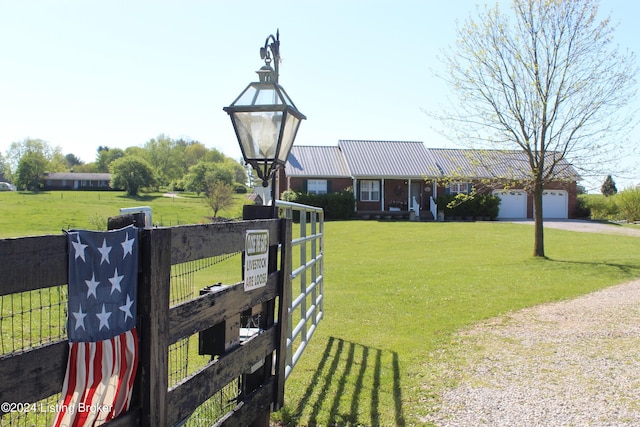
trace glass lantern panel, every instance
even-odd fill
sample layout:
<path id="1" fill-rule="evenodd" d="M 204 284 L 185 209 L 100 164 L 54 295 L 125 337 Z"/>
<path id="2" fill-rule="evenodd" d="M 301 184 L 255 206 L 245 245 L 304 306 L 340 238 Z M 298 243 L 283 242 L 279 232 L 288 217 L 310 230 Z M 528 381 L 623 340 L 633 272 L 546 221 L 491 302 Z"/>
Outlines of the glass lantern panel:
<path id="1" fill-rule="evenodd" d="M 280 85 L 279 90 L 280 88 L 280 93 L 283 99 L 284 99 L 284 103 L 290 106 L 294 106 L 295 107 L 293 103 L 284 89 Z"/>
<path id="2" fill-rule="evenodd" d="M 238 98 L 234 103 L 234 105 L 252 105 L 254 101 L 254 99 L 256 95 L 257 90 L 254 86 L 250 86 L 245 89 L 245 91 Z"/>
<path id="3" fill-rule="evenodd" d="M 285 121 L 285 127 L 283 133 L 280 151 L 278 158 L 282 163 L 285 163 L 288 157 L 290 151 L 293 144 L 296 133 L 301 120 L 291 114 L 287 114 Z"/>
<path id="4" fill-rule="evenodd" d="M 278 139 L 282 122 L 283 112 L 236 112 L 234 115 L 239 138 L 246 157 L 248 159 L 275 159 Z"/>
<path id="5" fill-rule="evenodd" d="M 282 100 L 273 86 L 268 88 L 262 88 L 258 91 L 258 95 L 255 101 L 255 105 L 276 105 L 283 104 Z"/>

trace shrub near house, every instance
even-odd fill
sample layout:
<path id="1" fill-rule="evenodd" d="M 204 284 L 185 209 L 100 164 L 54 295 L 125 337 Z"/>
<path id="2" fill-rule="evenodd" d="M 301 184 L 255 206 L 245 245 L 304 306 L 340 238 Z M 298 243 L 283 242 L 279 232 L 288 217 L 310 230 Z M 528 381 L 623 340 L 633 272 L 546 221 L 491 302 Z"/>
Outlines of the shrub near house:
<path id="1" fill-rule="evenodd" d="M 294 202 L 311 206 L 320 207 L 324 210 L 324 217 L 328 220 L 338 220 L 349 219 L 353 217 L 355 203 L 353 191 L 350 188 L 345 190 L 328 194 L 316 194 L 312 193 L 296 192 L 289 190 L 282 193 L 282 200 Z"/>
<path id="2" fill-rule="evenodd" d="M 586 207 L 590 213 L 590 217 L 593 219 L 634 222 L 640 221 L 640 188 L 628 188 L 623 191 L 613 195 L 606 197 L 602 195 L 588 194 L 581 197 Z"/>
<path id="3" fill-rule="evenodd" d="M 468 195 L 460 193 L 456 195 L 451 194 L 439 196 L 436 201 L 439 208 L 444 214 L 446 219 L 466 219 L 489 220 L 495 220 L 498 216 L 501 199 L 496 196 L 488 194 L 474 195 Z"/>

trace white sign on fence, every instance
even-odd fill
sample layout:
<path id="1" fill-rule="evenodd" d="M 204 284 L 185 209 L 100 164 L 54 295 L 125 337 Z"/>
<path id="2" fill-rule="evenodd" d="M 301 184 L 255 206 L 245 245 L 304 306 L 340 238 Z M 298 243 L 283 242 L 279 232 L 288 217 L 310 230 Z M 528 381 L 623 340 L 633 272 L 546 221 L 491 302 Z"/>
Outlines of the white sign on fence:
<path id="1" fill-rule="evenodd" d="M 244 288 L 246 292 L 260 287 L 266 286 L 268 274 L 269 230 L 247 230 L 245 242 L 244 282 Z"/>

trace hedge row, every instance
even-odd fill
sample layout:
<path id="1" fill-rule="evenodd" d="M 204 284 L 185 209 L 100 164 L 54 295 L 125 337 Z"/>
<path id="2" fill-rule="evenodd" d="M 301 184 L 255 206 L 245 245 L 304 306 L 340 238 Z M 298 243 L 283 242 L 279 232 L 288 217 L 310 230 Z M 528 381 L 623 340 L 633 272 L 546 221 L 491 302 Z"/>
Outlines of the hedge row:
<path id="1" fill-rule="evenodd" d="M 326 220 L 342 220 L 352 218 L 355 211 L 355 203 L 353 191 L 348 190 L 327 194 L 315 194 L 296 192 L 289 190 L 282 193 L 281 198 L 283 200 L 322 208 L 324 211 L 324 216 Z"/>
<path id="2" fill-rule="evenodd" d="M 442 195 L 437 197 L 436 202 L 439 211 L 443 212 L 446 219 L 482 218 L 494 220 L 497 218 L 499 212 L 500 198 L 496 196 L 488 194 L 478 194 L 474 195 L 460 194 L 455 195 Z"/>

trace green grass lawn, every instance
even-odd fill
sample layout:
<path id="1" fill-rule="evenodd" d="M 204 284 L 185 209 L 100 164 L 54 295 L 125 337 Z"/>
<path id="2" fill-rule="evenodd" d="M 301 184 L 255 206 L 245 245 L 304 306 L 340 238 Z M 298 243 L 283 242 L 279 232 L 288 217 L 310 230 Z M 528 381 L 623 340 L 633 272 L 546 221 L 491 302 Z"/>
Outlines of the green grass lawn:
<path id="1" fill-rule="evenodd" d="M 142 206 L 150 206 L 152 210 L 153 224 L 166 226 L 207 222 L 214 212 L 207 206 L 203 198 L 191 193 L 181 193 L 175 198 L 165 197 L 160 193 L 152 193 L 135 197 L 128 197 L 122 192 L 72 191 L 51 191 L 34 194 L 27 192 L 0 192 L 0 238 L 59 233 L 61 229 L 74 228 L 82 228 L 100 230 L 106 230 L 107 218 L 119 215 L 119 208 Z M 235 195 L 235 205 L 218 213 L 218 217 L 239 218 L 242 214 L 242 207 L 246 199 L 245 195 Z"/>
<path id="2" fill-rule="evenodd" d="M 497 222 L 443 223 L 345 221 L 326 223 L 325 228 L 325 316 L 308 347 L 286 383 L 286 407 L 274 417 L 291 425 L 352 425 L 385 426 L 421 425 L 420 419 L 437 403 L 439 394 L 454 380 L 438 370 L 443 357 L 455 357 L 450 350 L 453 334 L 480 321 L 510 311 L 546 302 L 567 299 L 640 276 L 640 242 L 638 238 L 545 229 L 547 259 L 532 259 L 533 228 L 528 225 Z M 189 196 L 174 200 L 157 194 L 135 199 L 125 198 L 122 193 L 90 192 L 53 192 L 36 195 L 10 192 L 0 194 L 0 238 L 59 233 L 61 228 L 94 228 L 101 218 L 117 215 L 120 207 L 147 205 L 152 206 L 154 222 L 168 225 L 202 222 L 211 213 L 202 200 Z M 204 278 L 204 283 L 233 279 L 225 269 L 222 278 Z M 237 217 L 242 199 L 235 209 L 220 216 Z M 229 267 L 240 269 L 239 263 L 232 259 Z"/>
<path id="3" fill-rule="evenodd" d="M 460 223 L 432 223 L 353 221 L 327 223 L 325 250 L 325 317 L 308 348 L 288 380 L 285 409 L 277 416 L 292 425 L 421 425 L 420 418 L 430 410 L 445 386 L 436 362 L 448 349 L 454 332 L 502 313 L 546 302 L 567 299 L 640 276 L 640 241 L 636 238 L 572 232 L 549 229 L 545 230 L 547 259 L 532 259 L 533 228 L 527 225 L 495 222 Z"/>

